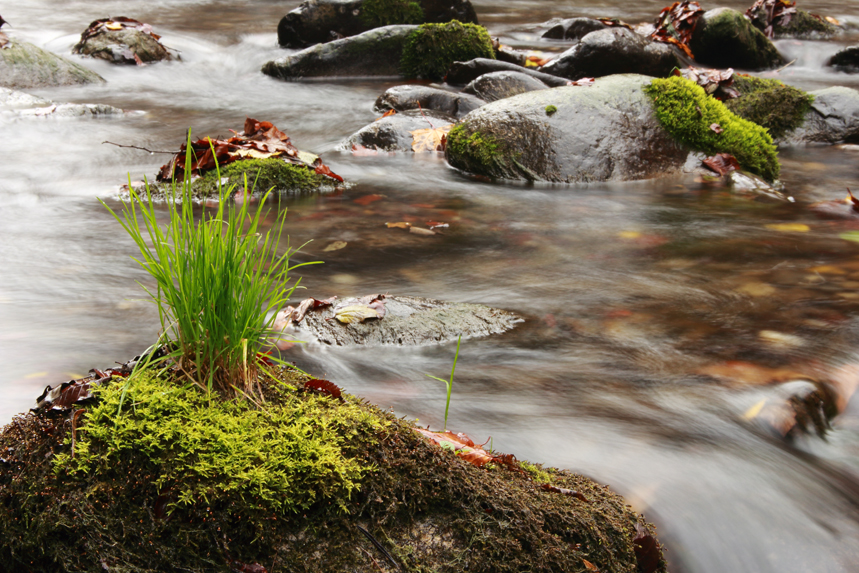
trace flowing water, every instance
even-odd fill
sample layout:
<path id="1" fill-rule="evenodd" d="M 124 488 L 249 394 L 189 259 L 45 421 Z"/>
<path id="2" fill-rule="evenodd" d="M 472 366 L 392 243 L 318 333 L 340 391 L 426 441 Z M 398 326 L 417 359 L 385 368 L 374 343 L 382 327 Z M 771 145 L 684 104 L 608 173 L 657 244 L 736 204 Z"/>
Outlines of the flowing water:
<path id="1" fill-rule="evenodd" d="M 35 91 L 55 101 L 104 103 L 139 112 L 123 116 L 73 120 L 0 118 L 3 148 L 0 163 L 0 422 L 29 407 L 43 387 L 131 357 L 155 340 L 158 316 L 136 283 L 151 284 L 131 258 L 136 248 L 96 198 L 115 206 L 118 186 L 128 178 L 152 177 L 166 156 L 101 143 L 107 141 L 159 150 L 176 150 L 189 126 L 200 137 L 239 129 L 247 116 L 276 123 L 299 147 L 323 154 L 327 164 L 355 185 L 341 193 L 284 200 L 292 246 L 308 243 L 294 260 L 326 262 L 302 269 L 305 297 L 387 292 L 493 305 L 519 312 L 526 321 L 507 335 L 463 341 L 454 383 L 449 427 L 486 440 L 497 450 L 579 471 L 613 487 L 657 524 L 674 572 L 845 572 L 859 570 L 859 406 L 849 404 L 826 435 L 782 439 L 748 410 L 777 390 L 771 386 L 724 384 L 695 372 L 736 359 L 774 368 L 849 372 L 859 359 L 859 245 L 838 236 L 859 228 L 856 223 L 818 219 L 808 207 L 810 202 L 843 198 L 846 186 L 859 188 L 859 150 L 852 146 L 784 150 L 781 155 L 788 203 L 672 180 L 578 186 L 495 184 L 465 178 L 431 155 L 355 157 L 333 150 L 340 140 L 376 117 L 371 105 L 393 80 L 285 83 L 261 75 L 260 65 L 284 53 L 276 47 L 276 23 L 297 1 L 158 0 L 149 2 L 33 0 L 2 8 L 12 34 L 66 55 L 90 20 L 122 14 L 152 23 L 166 44 L 181 51 L 182 61 L 132 69 L 86 61 L 109 81 L 106 85 Z M 439 428 L 444 412 L 444 387 L 423 374 L 446 375 L 453 359 L 454 344 L 426 348 L 340 349 L 306 345 L 286 357 L 396 413 Z M 558 51 L 560 45 L 538 40 L 531 27 L 552 17 L 615 16 L 630 22 L 652 20 L 663 2 L 514 0 L 475 2 L 481 22 L 508 44 Z M 837 84 L 859 87 L 859 77 L 824 70 L 823 62 L 841 46 L 858 41 L 856 34 L 830 42 L 779 41 L 778 47 L 795 62 L 776 77 L 808 90 Z M 385 221 L 446 221 L 451 225 L 444 236 L 423 237 L 384 227 Z M 859 24 L 859 3 L 815 0 L 800 7 Z M 348 243 L 340 250 L 324 251 L 335 240 Z M 373 202 L 355 200 L 374 193 L 383 197 Z"/>

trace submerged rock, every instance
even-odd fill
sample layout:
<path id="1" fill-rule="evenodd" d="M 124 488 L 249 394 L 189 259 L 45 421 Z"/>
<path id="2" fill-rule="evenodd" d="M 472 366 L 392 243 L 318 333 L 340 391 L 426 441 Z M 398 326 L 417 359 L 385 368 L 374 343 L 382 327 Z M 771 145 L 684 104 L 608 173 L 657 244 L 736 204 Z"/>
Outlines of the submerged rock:
<path id="1" fill-rule="evenodd" d="M 859 45 L 854 45 L 841 50 L 834 55 L 828 60 L 827 65 L 832 67 L 839 71 L 850 73 L 855 73 L 859 72 Z"/>
<path id="2" fill-rule="evenodd" d="M 514 72 L 528 75 L 541 81 L 551 87 L 566 85 L 568 80 L 557 76 L 541 72 L 509 62 L 483 58 L 476 58 L 468 61 L 458 61 L 452 64 L 445 77 L 446 83 L 456 86 L 463 86 L 486 74 L 496 72 Z"/>
<path id="3" fill-rule="evenodd" d="M 374 109 L 381 113 L 392 109 L 397 111 L 416 110 L 433 110 L 456 118 L 460 118 L 487 103 L 478 97 L 465 93 L 458 93 L 427 86 L 411 84 L 391 87 L 375 101 Z"/>
<path id="4" fill-rule="evenodd" d="M 105 82 L 103 78 L 94 72 L 76 63 L 53 54 L 27 42 L 21 42 L 13 39 L 8 46 L 0 50 L 0 86 L 13 89 L 28 89 Z"/>
<path id="5" fill-rule="evenodd" d="M 601 77 L 614 74 L 635 73 L 657 77 L 663 77 L 669 75 L 675 67 L 680 67 L 681 63 L 671 46 L 667 44 L 652 41 L 628 29 L 620 27 L 612 27 L 585 35 L 580 42 L 539 69 L 543 72 L 574 80 L 586 77 Z"/>
<path id="6" fill-rule="evenodd" d="M 0 88 L 0 111 L 22 118 L 59 117 L 65 118 L 78 117 L 95 117 L 124 114 L 124 110 L 103 104 L 87 104 L 55 103 L 49 100 L 31 95 L 26 93 L 5 88 Z"/>
<path id="7" fill-rule="evenodd" d="M 136 65 L 174 59 L 166 47 L 159 42 L 160 37 L 154 34 L 150 25 L 125 17 L 95 20 L 81 35 L 81 41 L 72 49 L 73 53 L 88 56 L 118 64 Z"/>
<path id="8" fill-rule="evenodd" d="M 415 109 L 410 109 L 377 120 L 360 129 L 338 145 L 338 149 L 346 151 L 363 148 L 388 152 L 411 152 L 414 139 L 411 132 L 416 130 L 429 128 L 433 126 L 438 127 L 455 123 L 456 117 L 441 112 L 429 109 L 422 111 Z"/>
<path id="9" fill-rule="evenodd" d="M 473 95 L 487 102 L 495 101 L 532 91 L 548 89 L 547 85 L 539 79 L 520 72 L 506 71 L 501 71 L 482 75 L 470 83 L 463 89 L 463 93 Z"/>
<path id="10" fill-rule="evenodd" d="M 543 33 L 541 37 L 547 39 L 570 40 L 579 40 L 591 32 L 602 30 L 609 27 L 601 21 L 590 18 L 578 17 L 563 20 L 553 26 Z"/>
<path id="11" fill-rule="evenodd" d="M 854 89 L 838 86 L 810 92 L 814 100 L 804 118 L 802 125 L 784 138 L 784 143 L 793 145 L 806 144 L 824 144 L 859 143 L 859 92 Z"/>
<path id="12" fill-rule="evenodd" d="M 689 46 L 693 53 L 696 61 L 706 65 L 718 68 L 735 68 L 747 70 L 762 70 L 777 67 L 787 62 L 768 38 L 749 21 L 742 13 L 726 8 L 717 8 L 706 12 L 700 17 L 694 29 L 691 41 Z"/>

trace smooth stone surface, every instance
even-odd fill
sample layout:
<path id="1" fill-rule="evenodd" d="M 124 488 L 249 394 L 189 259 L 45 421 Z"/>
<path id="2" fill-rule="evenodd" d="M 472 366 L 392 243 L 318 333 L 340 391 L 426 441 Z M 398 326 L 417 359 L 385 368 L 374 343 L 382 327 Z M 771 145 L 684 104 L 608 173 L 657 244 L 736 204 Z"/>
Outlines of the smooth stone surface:
<path id="1" fill-rule="evenodd" d="M 12 40 L 11 46 L 0 50 L 0 86 L 13 89 L 28 89 L 105 82 L 103 78 L 94 72 L 72 61 L 60 57 L 29 43 Z"/>
<path id="2" fill-rule="evenodd" d="M 570 40 L 579 40 L 591 32 L 602 30 L 608 28 L 605 24 L 598 20 L 590 18 L 577 17 L 563 20 L 553 26 L 543 33 L 541 37 L 547 39 Z"/>
<path id="3" fill-rule="evenodd" d="M 421 85 L 412 84 L 408 85 L 395 86 L 389 89 L 376 100 L 374 107 L 376 111 L 381 113 L 392 109 L 399 111 L 423 109 L 424 110 L 434 110 L 457 118 L 461 118 L 476 109 L 486 104 L 487 102 L 471 94 L 453 92 Z"/>
<path id="4" fill-rule="evenodd" d="M 540 80 L 529 75 L 516 71 L 502 71 L 486 74 L 479 77 L 470 83 L 463 89 L 463 93 L 473 95 L 487 102 L 491 102 L 536 90 L 549 89 L 547 85 Z"/>
<path id="5" fill-rule="evenodd" d="M 446 83 L 456 86 L 464 86 L 481 76 L 488 73 L 503 71 L 511 71 L 525 74 L 540 80 L 550 87 L 562 86 L 567 84 L 567 80 L 553 75 L 541 72 L 509 62 L 484 58 L 477 58 L 466 62 L 456 62 L 452 65 L 445 78 Z"/>
<path id="6" fill-rule="evenodd" d="M 836 86 L 821 90 L 810 92 L 815 98 L 810 110 L 805 116 L 805 120 L 799 128 L 778 143 L 786 145 L 859 143 L 859 91 L 846 87 Z"/>
<path id="7" fill-rule="evenodd" d="M 420 111 L 415 109 L 404 111 L 379 119 L 357 131 L 337 146 L 339 150 L 349 151 L 358 146 L 370 149 L 388 152 L 412 152 L 413 137 L 410 132 L 420 129 L 448 125 L 456 122 L 456 118 L 450 115 L 433 110 Z"/>
<path id="8" fill-rule="evenodd" d="M 770 40 L 741 13 L 727 8 L 717 8 L 706 12 L 699 18 L 690 42 L 690 46 L 696 61 L 703 65 L 720 68 L 733 68 L 747 70 L 761 70 L 774 68 L 787 63 Z"/>

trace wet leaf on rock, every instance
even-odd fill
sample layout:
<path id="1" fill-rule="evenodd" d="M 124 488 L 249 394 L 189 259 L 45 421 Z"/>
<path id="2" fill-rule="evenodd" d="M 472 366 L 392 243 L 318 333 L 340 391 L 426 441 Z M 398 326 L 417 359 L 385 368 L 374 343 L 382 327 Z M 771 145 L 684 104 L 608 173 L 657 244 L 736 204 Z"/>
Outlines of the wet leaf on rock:
<path id="1" fill-rule="evenodd" d="M 413 152 L 417 153 L 426 152 L 444 152 L 446 145 L 447 135 L 454 124 L 449 124 L 435 128 L 428 128 L 415 130 L 410 132 L 413 138 L 412 147 Z"/>
<path id="2" fill-rule="evenodd" d="M 721 153 L 714 156 L 703 159 L 702 163 L 707 167 L 721 176 L 740 169 L 739 163 L 733 155 L 726 153 Z"/>
<path id="3" fill-rule="evenodd" d="M 726 70 L 698 68 L 690 66 L 684 69 L 675 69 L 673 75 L 681 77 L 695 82 L 705 90 L 709 94 L 721 100 L 737 98 L 741 95 L 739 91 L 733 87 L 734 71 L 731 67 Z"/>
<path id="4" fill-rule="evenodd" d="M 383 300 L 385 295 L 374 294 L 359 298 L 352 298 L 344 300 L 334 307 L 334 318 L 343 324 L 359 323 L 369 319 L 382 319 L 386 314 L 386 309 Z"/>
<path id="5" fill-rule="evenodd" d="M 386 117 L 388 117 L 396 114 L 398 112 L 394 109 L 390 109 L 387 111 L 381 116 L 374 121 L 378 121 Z"/>
<path id="6" fill-rule="evenodd" d="M 659 544 L 654 536 L 643 526 L 639 523 L 636 523 L 636 533 L 633 539 L 633 545 L 638 566 L 637 569 L 639 573 L 652 573 L 656 571 L 662 558 L 662 553 Z"/>
<path id="7" fill-rule="evenodd" d="M 609 27 L 623 27 L 628 29 L 633 30 L 632 26 L 616 18 L 604 17 L 599 17 L 595 19 Z"/>
<path id="8" fill-rule="evenodd" d="M 755 26 L 762 30 L 768 38 L 774 38 L 774 28 L 788 26 L 792 18 L 796 13 L 795 3 L 788 0 L 757 0 L 754 4 L 746 10 L 745 14 Z"/>
<path id="9" fill-rule="evenodd" d="M 398 222 L 390 223 L 390 222 L 385 224 L 389 228 L 397 228 L 404 229 L 408 230 L 411 226 L 411 223 L 407 222 Z"/>
<path id="10" fill-rule="evenodd" d="M 330 244 L 323 249 L 323 252 L 330 252 L 339 250 L 344 248 L 349 244 L 345 241 L 335 241 Z"/>
<path id="11" fill-rule="evenodd" d="M 566 85 L 573 86 L 591 86 L 595 83 L 595 79 L 591 77 L 586 77 L 578 80 L 572 81 L 568 81 Z"/>
<path id="12" fill-rule="evenodd" d="M 540 487 L 545 490 L 570 496 L 580 500 L 586 503 L 590 503 L 588 499 L 584 495 L 579 492 L 565 488 L 561 488 L 550 484 L 542 484 Z"/>

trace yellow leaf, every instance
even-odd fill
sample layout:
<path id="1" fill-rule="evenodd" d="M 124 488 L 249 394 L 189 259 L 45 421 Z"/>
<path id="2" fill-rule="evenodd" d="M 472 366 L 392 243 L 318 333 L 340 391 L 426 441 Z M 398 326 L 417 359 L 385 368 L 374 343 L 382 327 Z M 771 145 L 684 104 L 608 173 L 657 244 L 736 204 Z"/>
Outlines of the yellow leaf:
<path id="1" fill-rule="evenodd" d="M 105 28 L 109 30 L 116 31 L 121 30 L 123 29 L 123 25 L 121 23 L 113 22 L 109 22 L 105 24 Z"/>
<path id="2" fill-rule="evenodd" d="M 745 420 L 749 420 L 753 419 L 759 415 L 766 403 L 765 399 L 761 400 L 746 411 L 743 416 Z"/>
<path id="3" fill-rule="evenodd" d="M 635 239 L 640 237 L 642 233 L 635 231 L 622 231 L 617 234 L 618 237 L 622 239 Z"/>
<path id="4" fill-rule="evenodd" d="M 412 150 L 417 153 L 424 152 L 444 151 L 447 134 L 453 126 L 453 124 L 449 124 L 444 126 L 433 128 L 420 129 L 410 132 L 413 137 Z"/>
<path id="5" fill-rule="evenodd" d="M 48 375 L 48 372 L 36 372 L 24 376 L 25 379 L 29 379 L 40 378 L 44 377 Z"/>
<path id="6" fill-rule="evenodd" d="M 809 269 L 810 271 L 815 272 L 822 274 L 827 274 L 842 275 L 847 274 L 845 270 L 839 267 L 831 265 L 821 265 Z"/>
<path id="7" fill-rule="evenodd" d="M 335 316 L 336 319 L 340 322 L 346 324 L 362 322 L 369 318 L 378 318 L 379 316 L 378 312 L 374 309 L 366 305 L 350 305 L 337 310 Z"/>
<path id="8" fill-rule="evenodd" d="M 396 222 L 392 223 L 386 223 L 387 228 L 394 228 L 409 229 L 411 226 L 411 224 L 407 222 Z"/>
<path id="9" fill-rule="evenodd" d="M 766 228 L 773 230 L 784 232 L 807 232 L 811 229 L 808 225 L 797 223 L 783 223 L 779 224 L 772 224 L 766 225 Z"/>
<path id="10" fill-rule="evenodd" d="M 268 152 L 264 152 L 254 149 L 239 149 L 235 151 L 235 154 L 241 157 L 248 157 L 256 159 L 266 159 L 271 157 L 277 155 L 277 153 Z"/>
<path id="11" fill-rule="evenodd" d="M 330 244 L 323 249 L 323 252 L 329 252 L 339 250 L 344 248 L 349 244 L 345 241 L 335 241 Z"/>

